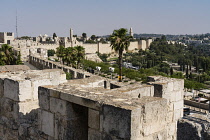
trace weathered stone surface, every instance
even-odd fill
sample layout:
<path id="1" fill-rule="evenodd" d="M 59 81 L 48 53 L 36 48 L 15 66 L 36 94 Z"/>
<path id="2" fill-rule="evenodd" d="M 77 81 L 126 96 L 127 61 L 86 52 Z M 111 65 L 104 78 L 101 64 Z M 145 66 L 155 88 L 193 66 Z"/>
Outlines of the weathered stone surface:
<path id="1" fill-rule="evenodd" d="M 95 128 L 93 129 L 99 130 L 100 128 L 100 115 L 99 111 L 93 110 L 94 109 L 89 109 L 88 112 L 88 126 L 91 128 Z"/>
<path id="2" fill-rule="evenodd" d="M 32 110 L 37 109 L 39 108 L 38 101 L 39 100 L 34 100 L 36 101 L 24 102 L 19 102 L 18 104 L 19 108 L 19 112 L 24 114 L 25 116 L 28 112 L 29 114 Z"/>
<path id="3" fill-rule="evenodd" d="M 131 110 L 126 110 L 121 108 L 117 108 L 112 106 L 104 105 L 103 108 L 103 126 L 104 132 L 111 136 L 115 136 L 118 137 L 122 139 L 130 139 L 131 123 Z"/>
<path id="4" fill-rule="evenodd" d="M 62 72 L 54 70 L 46 70 L 41 72 L 33 71 L 29 73 L 10 74 L 10 77 L 3 81 L 4 82 L 4 86 L 0 88 L 3 92 L 0 97 L 0 130 L 0 136 L 2 135 L 6 138 L 14 138 L 14 136 L 20 139 L 35 139 L 39 138 L 39 140 L 54 139 L 92 139 L 104 139 L 108 140 L 129 139 L 133 140 L 146 139 L 159 140 L 172 139 L 176 139 L 176 120 L 182 117 L 183 113 L 182 106 L 183 106 L 182 97 L 182 89 L 172 87 L 178 85 L 175 81 L 176 79 L 163 79 L 157 82 L 155 81 L 149 85 L 138 85 L 139 83 L 131 85 L 123 85 L 123 83 L 116 83 L 117 89 L 104 89 L 103 83 L 104 79 L 102 78 L 97 79 L 97 76 L 90 78 L 78 80 L 71 80 L 67 83 L 61 84 L 65 79 Z M 182 85 L 182 81 L 177 80 L 180 85 Z M 53 86 L 53 84 L 60 84 L 59 86 Z M 38 109 L 38 98 L 40 109 Z M 162 98 L 152 97 L 152 96 L 157 96 Z M 37 99 L 37 91 L 39 92 L 38 97 Z M 12 84 L 12 88 L 8 87 Z M 8 95 L 4 96 L 6 92 Z M 37 118 L 37 113 L 39 117 Z"/>
<path id="5" fill-rule="evenodd" d="M 52 85 L 51 80 L 49 79 L 38 79 L 40 80 L 37 79 L 32 81 L 31 80 L 32 86 L 32 90 L 33 100 L 38 100 L 38 87 L 44 85 Z"/>
<path id="6" fill-rule="evenodd" d="M 50 111 L 54 113 L 60 113 L 62 115 L 67 115 L 67 102 L 63 100 L 58 99 L 51 97 L 50 98 Z"/>
<path id="7" fill-rule="evenodd" d="M 9 98 L 16 101 L 23 101 L 28 100 L 32 98 L 32 93 L 31 88 L 27 88 L 30 87 L 31 87 L 31 81 L 27 80 L 25 80 L 15 81 L 11 79 L 5 79 L 4 82 L 4 92 L 5 97 Z"/>
<path id="8" fill-rule="evenodd" d="M 147 136 L 160 131 L 166 129 L 167 121 L 167 107 L 166 109 L 167 104 L 167 100 L 157 100 L 159 101 L 150 102 L 146 104 L 145 103 L 144 109 L 145 115 L 144 113 L 143 120 L 143 134 Z"/>
<path id="9" fill-rule="evenodd" d="M 54 125 L 54 114 L 43 110 L 39 110 L 39 123 L 38 121 L 39 125 L 39 129 L 45 133 L 46 134 L 50 136 L 54 137 L 54 128 L 55 130 Z"/>
<path id="10" fill-rule="evenodd" d="M 182 101 L 184 100 L 181 100 L 174 103 L 174 110 L 181 109 L 183 109 L 184 102 Z"/>
<path id="11" fill-rule="evenodd" d="M 207 127 L 209 124 L 209 122 L 206 116 L 204 115 L 198 114 L 194 114 L 190 116 L 187 116 L 183 118 L 178 121 L 177 129 L 177 140 L 189 140 L 190 137 L 190 140 L 209 140 L 210 138 L 210 129 L 209 127 L 207 131 L 206 125 Z"/>
<path id="12" fill-rule="evenodd" d="M 102 134 L 98 131 L 94 129 L 90 128 L 88 130 L 88 140 L 102 140 Z"/>
<path id="13" fill-rule="evenodd" d="M 0 98 L 2 98 L 4 94 L 4 79 L 0 79 Z"/>

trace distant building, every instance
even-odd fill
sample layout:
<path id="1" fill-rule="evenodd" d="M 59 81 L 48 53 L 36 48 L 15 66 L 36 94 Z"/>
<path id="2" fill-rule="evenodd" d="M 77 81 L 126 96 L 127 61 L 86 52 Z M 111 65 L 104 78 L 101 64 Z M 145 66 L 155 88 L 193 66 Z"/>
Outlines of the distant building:
<path id="1" fill-rule="evenodd" d="M 14 33 L 10 32 L 0 32 L 0 43 L 3 44 L 11 44 L 11 43 L 14 39 Z"/>
<path id="2" fill-rule="evenodd" d="M 129 32 L 130 36 L 134 37 L 133 36 L 133 31 L 131 27 Z"/>

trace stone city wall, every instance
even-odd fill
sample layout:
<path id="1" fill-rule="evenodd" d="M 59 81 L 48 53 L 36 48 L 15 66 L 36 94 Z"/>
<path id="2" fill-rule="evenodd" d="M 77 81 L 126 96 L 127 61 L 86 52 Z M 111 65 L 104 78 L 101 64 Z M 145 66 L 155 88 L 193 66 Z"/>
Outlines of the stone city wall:
<path id="1" fill-rule="evenodd" d="M 79 69 L 75 69 L 75 68 L 60 64 L 60 62 L 55 62 L 48 60 L 33 56 L 30 56 L 29 59 L 29 63 L 37 68 L 41 70 L 44 69 L 60 69 L 64 71 L 64 72 L 71 73 L 72 77 L 72 79 L 76 79 L 85 78 L 90 76 L 90 73 L 87 72 L 83 70 Z"/>
<path id="2" fill-rule="evenodd" d="M 122 88 L 127 85 L 122 85 L 116 90 L 104 89 L 103 81 L 106 79 L 96 76 L 92 76 L 88 78 L 71 80 L 66 82 L 64 73 L 60 70 L 51 69 L 51 70 L 17 72 L 2 74 L 0 76 L 0 111 L 0 138 L 4 140 L 9 139 L 33 139 L 37 140 L 58 139 L 69 139 L 100 140 L 107 139 L 124 140 L 128 139 L 135 140 L 140 139 L 147 140 L 166 139 L 171 140 L 176 138 L 176 124 L 173 122 L 178 118 L 177 111 L 182 104 L 178 105 L 178 96 L 172 102 L 170 97 L 166 99 L 158 97 L 150 97 L 153 96 L 161 95 L 163 96 L 172 94 L 181 95 L 179 94 L 175 94 L 183 88 L 182 81 L 174 79 L 168 82 L 164 82 L 160 83 L 156 81 L 147 85 L 139 85 L 139 91 L 138 86 L 139 83 L 132 87 L 127 86 L 126 91 Z M 171 101 L 174 105 L 174 112 L 171 112 L 169 107 L 167 107 Z M 174 86 L 168 88 L 167 86 L 173 83 Z M 170 118 L 170 113 L 171 113 L 176 117 Z M 159 88 L 155 87 L 156 83 Z M 148 89 L 145 91 L 141 89 Z M 172 91 L 169 93 L 165 92 Z"/>
<path id="3" fill-rule="evenodd" d="M 0 76 L 0 140 L 7 140 L 24 139 L 28 138 L 33 139 L 43 139 L 39 136 L 43 135 L 37 129 L 38 110 L 39 106 L 38 95 L 38 87 L 42 85 L 57 85 L 61 83 L 66 82 L 65 75 L 61 70 L 45 70 L 41 71 L 30 71 L 24 72 L 24 71 L 8 73 L 1 73 Z"/>
<path id="4" fill-rule="evenodd" d="M 158 76 L 152 77 L 152 76 L 148 78 L 150 84 L 154 85 L 154 97 L 159 97 L 167 99 L 167 104 L 168 112 L 167 121 L 168 133 L 167 139 L 176 139 L 177 127 L 177 122 L 183 115 L 183 110 L 184 104 L 183 100 L 184 88 L 184 80 L 182 79 L 169 78 L 161 77 L 156 77 Z"/>
<path id="5" fill-rule="evenodd" d="M 153 139 L 160 138 L 167 139 L 167 108 L 165 107 L 167 103 L 166 99 L 163 99 L 155 97 L 130 98 L 126 95 L 123 96 L 121 93 L 108 93 L 110 92 L 99 93 L 103 91 L 93 92 L 89 92 L 79 88 L 78 85 L 74 87 L 72 83 L 60 85 L 59 87 L 49 87 L 47 86 L 39 88 L 39 94 L 40 98 L 48 99 L 40 103 L 39 122 L 40 120 L 40 130 L 49 136 L 55 139 L 63 139 L 67 138 L 74 139 L 78 138 L 81 139 L 88 139 L 90 140 L 95 139 L 99 140 L 108 139 L 129 139 L 133 140 L 142 139 Z M 49 130 L 48 128 L 55 128 Z M 135 101 L 135 105 L 133 104 Z"/>
<path id="6" fill-rule="evenodd" d="M 31 55 L 36 55 L 32 53 L 29 51 L 31 50 L 43 49 L 47 50 L 52 49 L 57 50 L 55 49 L 59 47 L 59 43 L 39 43 L 35 41 L 29 40 L 16 40 L 12 41 L 11 45 L 13 48 L 21 53 L 22 60 L 26 61 L 30 53 L 33 54 Z M 75 46 L 79 45 L 84 47 L 87 54 L 99 52 L 103 54 L 103 53 L 107 54 L 116 52 L 110 48 L 110 43 L 104 43 L 106 44 L 100 43 L 94 44 L 90 44 L 76 41 L 76 43 L 72 45 L 72 43 L 70 42 L 65 42 L 65 47 L 68 47 Z M 150 47 L 149 46 L 151 42 L 150 40 L 144 41 L 146 40 L 142 40 L 138 41 L 130 42 L 130 47 L 129 45 L 128 51 L 133 51 L 138 50 L 140 49 L 145 50 Z M 46 57 L 47 53 L 47 51 L 45 55 Z"/>
<path id="7" fill-rule="evenodd" d="M 189 100 L 184 100 L 184 104 L 195 107 L 202 109 L 209 110 L 209 104 L 201 103 L 195 101 Z"/>

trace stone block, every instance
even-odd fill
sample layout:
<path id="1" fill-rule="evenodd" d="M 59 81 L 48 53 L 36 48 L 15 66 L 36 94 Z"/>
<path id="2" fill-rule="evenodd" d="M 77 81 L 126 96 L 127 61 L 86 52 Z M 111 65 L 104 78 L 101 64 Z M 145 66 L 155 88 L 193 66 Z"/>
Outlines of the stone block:
<path id="1" fill-rule="evenodd" d="M 22 115 L 26 115 L 26 114 L 31 112 L 32 110 L 40 108 L 39 107 L 39 105 L 38 100 L 34 100 L 36 101 L 22 102 L 20 102 L 18 103 L 19 107 L 19 112 L 22 113 L 24 114 Z"/>
<path id="2" fill-rule="evenodd" d="M 88 140 L 102 140 L 102 137 L 100 131 L 94 130 L 96 129 L 89 128 L 88 131 Z"/>
<path id="3" fill-rule="evenodd" d="M 130 139 L 131 135 L 131 110 L 127 110 L 125 109 L 112 106 L 108 105 L 104 105 L 103 108 L 103 131 L 108 135 L 118 137 L 120 139 Z"/>
<path id="4" fill-rule="evenodd" d="M 142 139 L 142 136 L 141 131 L 143 126 L 142 126 L 140 122 L 144 122 L 140 119 L 142 119 L 142 108 L 138 108 L 134 110 L 132 110 L 131 117 L 131 139 L 135 140 Z"/>
<path id="5" fill-rule="evenodd" d="M 174 90 L 174 86 L 173 81 L 169 82 L 168 82 L 167 86 L 167 90 L 165 91 L 168 93 L 172 92 Z"/>
<path id="6" fill-rule="evenodd" d="M 176 121 L 182 117 L 183 117 L 183 109 L 176 109 L 178 110 L 174 110 L 174 120 L 172 121 Z"/>
<path id="7" fill-rule="evenodd" d="M 41 109 L 48 110 L 50 109 L 50 97 L 48 96 L 40 96 L 39 99 L 39 105 Z"/>
<path id="8" fill-rule="evenodd" d="M 172 102 L 171 99 L 173 95 L 172 96 L 173 92 L 170 93 L 172 94 L 164 94 L 163 93 L 162 98 L 167 99 L 167 102 L 170 103 Z"/>
<path id="9" fill-rule="evenodd" d="M 32 85 L 32 93 L 33 91 L 32 95 L 33 93 L 33 98 L 34 100 L 38 100 L 38 87 L 41 86 L 48 85 L 52 85 L 51 80 L 49 79 L 39 79 L 41 80 L 36 79 L 36 80 L 31 81 Z"/>
<path id="10" fill-rule="evenodd" d="M 174 122 L 172 123 L 173 122 L 169 123 L 168 128 L 168 137 L 171 136 L 172 136 L 176 135 L 177 130 L 176 132 L 177 128 L 177 123 Z"/>
<path id="11" fill-rule="evenodd" d="M 55 90 L 50 90 L 50 96 L 56 98 L 60 98 L 60 92 Z"/>
<path id="12" fill-rule="evenodd" d="M 184 92 L 182 89 L 181 91 L 177 91 L 176 94 L 176 101 L 183 100 L 183 96 Z"/>
<path id="13" fill-rule="evenodd" d="M 62 115 L 67 115 L 67 101 L 66 101 L 59 99 L 51 97 L 50 98 L 50 111 L 54 113 L 60 113 Z"/>
<path id="14" fill-rule="evenodd" d="M 142 87 L 137 90 L 137 96 L 134 98 L 137 98 L 139 94 L 139 92 L 141 97 L 145 96 L 149 96 L 153 97 L 154 95 L 154 86 L 144 86 L 146 87 Z M 131 93 L 133 94 L 133 90 Z"/>
<path id="15" fill-rule="evenodd" d="M 4 96 L 13 100 L 18 101 L 24 101 L 32 99 L 32 98 L 31 81 L 27 80 L 22 80 L 16 81 L 9 79 L 5 79 L 4 82 L 4 94 L 5 94 Z"/>
<path id="16" fill-rule="evenodd" d="M 50 96 L 50 89 L 43 87 L 39 86 L 41 87 L 38 87 L 38 94 L 42 96 Z"/>
<path id="17" fill-rule="evenodd" d="M 63 100 L 73 103 L 83 106 L 94 109 L 95 110 L 100 110 L 100 104 L 99 106 L 98 102 L 85 98 L 78 96 L 73 95 L 60 92 L 60 98 Z"/>
<path id="18" fill-rule="evenodd" d="M 174 110 L 181 109 L 183 109 L 184 105 L 184 101 L 183 100 L 179 100 L 181 101 L 174 102 Z"/>
<path id="19" fill-rule="evenodd" d="M 173 123 L 174 117 L 174 112 L 168 112 L 167 117 L 167 122 L 171 123 L 172 121 Z"/>
<path id="20" fill-rule="evenodd" d="M 0 111 L 0 116 L 4 116 L 8 118 L 12 118 L 15 120 L 13 121 L 18 121 L 19 117 L 19 107 L 18 102 L 14 102 L 14 101 L 8 98 L 2 98 L 0 103 L 2 104 L 0 104 L 1 110 L 0 108 L 1 113 Z"/>
<path id="21" fill-rule="evenodd" d="M 1 99 L 4 95 L 4 79 L 0 79 L 0 97 Z"/>
<path id="22" fill-rule="evenodd" d="M 50 95 L 49 89 L 43 88 L 44 87 L 39 87 L 38 95 L 39 99 L 39 105 L 41 109 L 48 110 L 50 109 L 50 98 L 49 93 Z"/>
<path id="23" fill-rule="evenodd" d="M 39 121 L 38 123 L 39 129 L 45 133 L 46 134 L 50 136 L 54 137 L 54 114 L 43 110 L 39 110 L 38 113 L 38 117 L 39 117 L 38 121 Z"/>
<path id="24" fill-rule="evenodd" d="M 173 84 L 175 85 L 173 86 L 175 91 L 177 90 L 181 91 L 180 90 L 182 91 L 184 88 L 184 80 L 180 79 L 175 79 L 177 80 L 174 80 Z"/>
<path id="25" fill-rule="evenodd" d="M 153 97 L 154 97 L 154 86 L 151 86 L 150 89 L 150 96 Z"/>
<path id="26" fill-rule="evenodd" d="M 150 134 L 156 133 L 160 131 L 161 131 L 166 128 L 167 120 L 168 108 L 166 107 L 167 105 L 167 100 L 165 99 L 159 99 L 161 100 L 152 101 L 154 102 L 149 102 L 144 105 L 145 111 L 143 112 L 145 112 L 143 120 L 143 130 L 142 130 L 144 135 L 147 136 L 152 135 Z"/>
<path id="27" fill-rule="evenodd" d="M 94 109 L 89 109 L 88 112 L 88 126 L 91 128 L 95 128 L 93 129 L 99 130 L 100 128 L 100 115 L 99 111 L 93 110 Z"/>

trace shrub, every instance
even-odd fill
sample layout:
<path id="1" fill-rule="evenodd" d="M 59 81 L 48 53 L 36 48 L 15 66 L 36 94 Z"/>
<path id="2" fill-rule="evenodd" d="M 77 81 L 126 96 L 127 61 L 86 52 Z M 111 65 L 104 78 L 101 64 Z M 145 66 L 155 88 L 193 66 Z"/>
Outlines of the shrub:
<path id="1" fill-rule="evenodd" d="M 66 73 L 66 80 L 68 80 L 72 79 L 72 74 L 67 72 Z"/>

